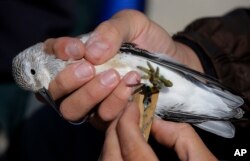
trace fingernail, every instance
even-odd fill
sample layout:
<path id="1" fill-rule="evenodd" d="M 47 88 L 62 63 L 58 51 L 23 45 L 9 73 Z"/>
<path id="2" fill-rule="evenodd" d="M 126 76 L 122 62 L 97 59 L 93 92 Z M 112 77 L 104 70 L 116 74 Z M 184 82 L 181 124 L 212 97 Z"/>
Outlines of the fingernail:
<path id="1" fill-rule="evenodd" d="M 65 52 L 68 56 L 73 58 L 79 55 L 80 51 L 80 49 L 77 43 L 73 41 L 71 42 L 70 43 L 66 45 L 65 50 Z"/>
<path id="2" fill-rule="evenodd" d="M 109 49 L 109 45 L 101 40 L 100 41 L 100 36 L 97 34 L 92 34 L 89 39 L 86 43 L 86 48 L 87 52 L 91 58 L 92 56 L 94 60 L 99 58 Z"/>
<path id="3" fill-rule="evenodd" d="M 140 77 L 137 73 L 133 72 L 132 72 L 128 73 L 128 74 L 123 77 L 125 78 L 123 78 L 126 84 L 129 85 L 135 85 L 139 83 L 140 81 Z"/>
<path id="4" fill-rule="evenodd" d="M 93 69 L 89 63 L 85 62 L 84 62 L 80 64 L 79 64 L 76 69 L 74 74 L 75 74 L 76 77 L 80 79 L 86 79 L 92 77 L 94 72 Z"/>
<path id="5" fill-rule="evenodd" d="M 101 84 L 103 84 L 105 86 L 111 86 L 115 85 L 118 81 L 117 75 L 115 71 L 113 70 L 107 70 L 109 71 L 104 71 L 103 74 L 102 72 L 100 76 L 101 76 L 100 80 Z"/>

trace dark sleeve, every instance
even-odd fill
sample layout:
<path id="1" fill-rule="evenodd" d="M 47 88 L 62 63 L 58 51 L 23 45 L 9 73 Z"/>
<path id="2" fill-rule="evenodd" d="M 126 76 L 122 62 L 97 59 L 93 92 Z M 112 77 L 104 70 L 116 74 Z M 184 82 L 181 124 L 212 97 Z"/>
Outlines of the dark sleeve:
<path id="1" fill-rule="evenodd" d="M 195 21 L 185 28 L 184 32 L 180 32 L 173 36 L 174 40 L 178 41 L 187 45 L 193 49 L 196 53 L 200 60 L 206 73 L 216 77 L 225 85 L 240 92 L 245 96 L 248 101 L 250 100 L 250 9 L 237 9 L 221 17 L 203 18 Z"/>

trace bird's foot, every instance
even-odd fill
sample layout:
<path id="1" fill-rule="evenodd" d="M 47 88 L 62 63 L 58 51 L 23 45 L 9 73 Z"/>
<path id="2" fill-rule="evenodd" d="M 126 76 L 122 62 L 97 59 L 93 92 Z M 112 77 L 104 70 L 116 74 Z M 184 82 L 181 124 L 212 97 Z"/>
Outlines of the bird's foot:
<path id="1" fill-rule="evenodd" d="M 152 85 L 151 90 L 152 94 L 153 93 L 157 92 L 164 87 L 170 87 L 174 84 L 169 80 L 167 79 L 162 75 L 160 75 L 160 71 L 158 66 L 156 69 L 148 62 L 147 63 L 148 68 L 146 68 L 142 66 L 137 66 L 137 68 L 144 72 L 145 74 L 146 72 L 146 75 L 142 75 L 141 79 L 148 79 Z"/>

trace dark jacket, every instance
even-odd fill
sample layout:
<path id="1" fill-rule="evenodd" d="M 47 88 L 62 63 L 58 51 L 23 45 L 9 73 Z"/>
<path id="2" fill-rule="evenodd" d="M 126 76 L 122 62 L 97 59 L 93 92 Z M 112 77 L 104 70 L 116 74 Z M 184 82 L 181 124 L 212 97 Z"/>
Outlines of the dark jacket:
<path id="1" fill-rule="evenodd" d="M 203 18 L 195 21 L 188 26 L 186 28 L 183 32 L 180 32 L 175 35 L 174 38 L 176 40 L 186 44 L 192 48 L 197 54 L 201 61 L 203 66 L 206 73 L 218 78 L 220 82 L 229 87 L 241 93 L 245 97 L 246 101 L 250 102 L 250 9 L 238 9 L 229 13 L 222 17 Z"/>
<path id="2" fill-rule="evenodd" d="M 193 49 L 201 61 L 205 72 L 207 74 L 217 77 L 222 84 L 240 92 L 246 100 L 246 106 L 244 108 L 246 112 L 245 117 L 249 119 L 249 114 L 250 108 L 249 104 L 250 100 L 250 9 L 237 9 L 221 17 L 213 17 L 198 19 L 186 27 L 184 31 L 180 32 L 173 36 L 174 39 L 187 45 Z M 249 140 L 250 132 L 250 126 L 249 121 L 239 122 L 235 123 L 236 127 L 236 133 L 235 138 L 225 140 L 216 136 L 213 136 L 202 131 L 197 130 L 205 143 L 217 158 L 227 160 L 238 160 L 236 159 L 248 160 L 246 156 L 239 158 L 233 156 L 236 149 L 243 148 L 248 149 L 250 144 Z"/>

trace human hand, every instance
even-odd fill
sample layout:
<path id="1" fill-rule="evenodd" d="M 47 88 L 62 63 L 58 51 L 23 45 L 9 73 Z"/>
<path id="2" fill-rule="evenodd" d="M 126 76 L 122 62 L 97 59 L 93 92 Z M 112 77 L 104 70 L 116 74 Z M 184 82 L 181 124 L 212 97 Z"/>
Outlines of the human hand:
<path id="1" fill-rule="evenodd" d="M 139 74 L 133 71 L 128 72 L 121 80 L 119 74 L 115 70 L 111 69 L 107 71 L 101 73 L 95 76 L 95 71 L 94 66 L 86 61 L 79 61 L 79 63 L 74 63 L 68 66 L 56 76 L 55 80 L 50 83 L 49 88 L 54 99 L 57 99 L 65 95 L 69 95 L 60 103 L 60 110 L 66 120 L 75 121 L 83 118 L 90 110 L 97 105 L 99 106 L 97 113 L 102 113 L 101 118 L 102 122 L 108 122 L 114 118 L 114 114 L 116 114 L 120 112 L 123 103 L 127 102 L 133 90 L 132 86 L 137 84 L 140 82 L 140 78 Z M 46 46 L 45 50 L 47 53 L 54 54 L 58 57 L 65 60 L 69 59 L 73 59 L 77 60 L 81 58 L 85 50 L 85 46 L 78 40 L 73 38 L 65 38 L 54 39 L 50 39 L 45 42 Z M 72 55 L 72 51 L 68 55 L 68 46 L 72 45 L 72 42 L 76 47 L 77 51 Z M 95 115 L 92 121 L 94 123 L 95 121 L 100 119 L 99 115 Z M 118 107 L 112 108 L 114 103 Z M 63 46 L 64 48 L 60 48 Z"/>
<path id="2" fill-rule="evenodd" d="M 149 145 L 145 140 L 139 128 L 139 112 L 138 108 L 135 103 L 129 103 L 120 117 L 113 121 L 108 128 L 106 132 L 106 135 L 102 153 L 100 157 L 100 161 L 110 161 L 114 160 L 133 161 L 141 160 L 150 161 L 158 160 L 156 155 Z M 183 123 L 177 123 L 154 119 L 152 129 L 152 134 L 159 143 L 167 147 L 174 149 L 178 156 L 181 161 L 201 161 L 199 160 L 208 161 L 213 161 L 217 160 L 214 155 L 210 152 L 199 137 L 194 130 L 189 124 Z"/>
<path id="3" fill-rule="evenodd" d="M 99 25 L 91 35 L 89 39 L 84 45 L 78 38 L 68 38 L 50 39 L 45 42 L 47 52 L 54 54 L 59 58 L 67 60 L 68 59 L 73 59 L 77 60 L 84 58 L 93 64 L 99 64 L 103 63 L 114 55 L 115 55 L 122 42 L 134 42 L 140 47 L 148 50 L 154 52 L 166 53 L 183 63 L 189 65 L 194 68 L 196 68 L 196 63 L 195 54 L 191 54 L 187 51 L 192 50 L 184 45 L 174 42 L 166 31 L 143 15 L 142 13 L 135 11 L 127 10 L 114 15 L 111 19 Z M 66 95 L 70 95 L 62 101 L 60 108 L 62 115 L 68 120 L 74 121 L 82 118 L 95 106 L 101 103 L 94 118 L 103 122 L 109 122 L 113 120 L 122 109 L 122 107 L 118 106 L 114 109 L 114 104 L 121 104 L 127 101 L 128 98 L 132 91 L 132 88 L 128 84 L 138 83 L 139 79 L 140 79 L 138 74 L 134 72 L 129 73 L 121 80 L 119 75 L 114 69 L 95 76 L 94 66 L 87 62 L 80 62 L 82 63 L 71 64 L 56 77 L 55 80 L 50 83 L 49 88 L 53 98 L 56 99 Z"/>
<path id="4" fill-rule="evenodd" d="M 115 70 L 111 69 L 107 71 L 103 72 L 99 74 L 94 77 L 95 73 L 94 66 L 86 61 L 79 61 L 78 63 L 74 63 L 69 65 L 62 71 L 58 74 L 54 80 L 50 83 L 49 88 L 52 96 L 55 100 L 63 96 L 68 95 L 60 104 L 60 111 L 65 119 L 71 121 L 77 121 L 85 117 L 88 112 L 98 105 L 98 109 L 95 116 L 91 119 L 91 123 L 95 125 L 95 127 L 99 128 L 103 128 L 104 123 L 108 122 L 114 118 L 116 114 L 120 112 L 123 103 L 127 102 L 130 96 L 133 91 L 133 86 L 138 84 L 140 81 L 140 77 L 138 73 L 133 71 L 128 72 L 121 80 L 119 74 Z M 65 38 L 54 39 L 50 39 L 45 42 L 45 50 L 47 53 L 57 55 L 55 56 L 64 60 L 72 59 L 77 60 L 81 59 L 83 54 L 85 50 L 85 46 L 77 39 L 63 37 Z M 68 52 L 68 46 L 73 45 L 77 52 L 73 51 Z M 117 105 L 118 108 L 113 108 L 113 104 Z M 101 116 L 98 115 L 100 112 Z"/>
<path id="5" fill-rule="evenodd" d="M 203 71 L 201 64 L 197 56 L 192 49 L 185 45 L 181 43 L 173 41 L 170 35 L 160 26 L 151 20 L 142 13 L 135 10 L 124 10 L 114 15 L 111 19 L 104 22 L 99 25 L 93 32 L 90 36 L 86 43 L 86 51 L 85 58 L 89 61 L 94 64 L 101 64 L 103 63 L 115 55 L 123 42 L 132 42 L 138 45 L 139 48 L 145 49 L 153 53 L 164 53 L 180 62 L 181 63 L 186 65 L 193 69 L 197 70 L 201 72 Z"/>

